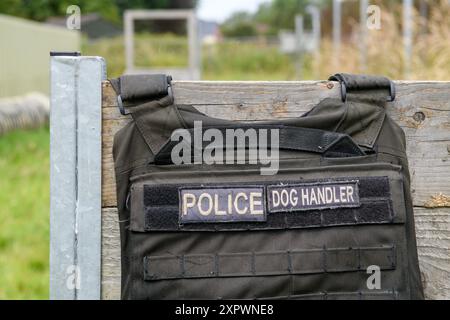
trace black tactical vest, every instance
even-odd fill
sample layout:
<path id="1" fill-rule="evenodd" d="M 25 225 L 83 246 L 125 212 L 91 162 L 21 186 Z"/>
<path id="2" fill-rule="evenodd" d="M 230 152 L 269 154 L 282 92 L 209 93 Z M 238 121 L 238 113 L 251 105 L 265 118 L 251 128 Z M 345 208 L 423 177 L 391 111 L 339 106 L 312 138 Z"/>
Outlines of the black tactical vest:
<path id="1" fill-rule="evenodd" d="M 110 81 L 118 95 L 119 105 L 123 113 L 130 112 L 133 120 L 116 134 L 113 148 L 121 238 L 122 266 L 122 299 L 422 299 L 423 295 L 418 262 L 410 187 L 410 179 L 403 131 L 385 112 L 387 97 L 394 98 L 394 86 L 387 78 L 339 74 L 329 79 L 341 81 L 343 99 L 325 99 L 304 115 L 295 119 L 251 122 L 238 122 L 212 118 L 189 106 L 173 104 L 169 78 L 162 75 L 125 76 Z M 219 148 L 211 155 L 211 136 L 240 131 L 259 138 L 257 145 L 244 139 L 244 144 L 222 142 L 223 149 L 235 151 L 236 160 L 207 163 L 197 156 L 207 152 L 212 156 L 220 155 Z M 261 165 L 250 161 L 252 153 L 278 142 L 277 174 L 262 174 Z M 181 132 L 194 138 L 183 142 L 186 148 L 179 152 L 181 138 L 173 139 L 173 134 Z M 185 162 L 174 161 L 173 154 L 182 155 Z M 203 137 L 207 133 L 210 139 L 197 140 L 196 133 Z"/>

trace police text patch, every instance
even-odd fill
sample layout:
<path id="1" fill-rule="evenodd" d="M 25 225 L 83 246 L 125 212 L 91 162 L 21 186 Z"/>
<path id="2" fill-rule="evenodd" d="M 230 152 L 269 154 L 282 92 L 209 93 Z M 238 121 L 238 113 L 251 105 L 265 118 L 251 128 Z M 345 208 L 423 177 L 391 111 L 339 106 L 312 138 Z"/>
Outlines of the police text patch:
<path id="1" fill-rule="evenodd" d="M 263 186 L 238 186 L 234 187 L 179 188 L 179 221 L 181 224 L 186 223 L 204 223 L 227 222 L 261 222 L 266 221 L 265 194 Z"/>
<path id="2" fill-rule="evenodd" d="M 337 181 L 333 182 L 322 182 L 301 184 L 271 185 L 267 187 L 268 207 L 268 212 L 283 212 L 322 209 L 353 207 L 360 207 L 360 202 L 358 186 L 358 181 Z"/>

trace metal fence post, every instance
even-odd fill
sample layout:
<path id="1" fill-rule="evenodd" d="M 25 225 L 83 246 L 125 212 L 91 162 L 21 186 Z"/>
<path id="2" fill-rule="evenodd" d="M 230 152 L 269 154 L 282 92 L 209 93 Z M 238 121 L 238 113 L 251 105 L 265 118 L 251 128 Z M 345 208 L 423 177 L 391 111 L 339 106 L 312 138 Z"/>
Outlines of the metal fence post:
<path id="1" fill-rule="evenodd" d="M 52 54 L 51 61 L 50 159 L 50 299 L 100 299 L 101 261 L 101 120 L 102 82 L 106 77 L 106 69 L 104 59 L 97 57 L 85 57 L 63 54 Z"/>

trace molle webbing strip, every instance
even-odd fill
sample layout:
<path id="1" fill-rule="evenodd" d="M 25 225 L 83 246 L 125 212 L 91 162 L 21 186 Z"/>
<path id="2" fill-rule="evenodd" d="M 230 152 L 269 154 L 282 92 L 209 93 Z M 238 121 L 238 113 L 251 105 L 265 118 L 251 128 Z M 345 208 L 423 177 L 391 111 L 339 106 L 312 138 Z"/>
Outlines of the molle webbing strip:
<path id="1" fill-rule="evenodd" d="M 321 292 L 317 293 L 296 295 L 286 296 L 282 296 L 263 298 L 256 299 L 259 300 L 398 300 L 398 291 L 394 290 L 377 290 L 375 291 L 370 291 L 348 292 Z"/>
<path id="2" fill-rule="evenodd" d="M 381 270 L 392 270 L 396 268 L 396 253 L 395 246 L 382 246 L 378 247 L 340 248 L 330 248 L 303 250 L 282 251 L 206 254 L 171 255 L 161 256 L 144 256 L 144 281 L 189 278 L 239 277 L 291 275 L 360 271 L 365 272 L 368 266 L 375 265 L 379 266 Z"/>
<path id="3" fill-rule="evenodd" d="M 356 178 L 345 178 L 333 179 L 334 182 L 346 180 L 358 180 L 360 207 L 346 207 L 330 209 L 282 212 L 268 212 L 266 222 L 261 222 L 193 223 L 179 224 L 179 188 L 192 187 L 198 188 L 200 186 L 158 185 L 144 185 L 144 212 L 135 212 L 135 214 L 145 214 L 145 226 L 144 231 L 224 231 L 257 230 L 291 229 L 302 228 L 347 225 L 393 223 L 394 215 L 390 192 L 389 179 L 385 177 L 368 177 Z M 279 185 L 281 182 L 265 182 L 259 184 L 266 187 L 270 185 Z M 231 187 L 234 185 L 229 183 L 221 187 Z M 234 184 L 236 188 L 245 184 Z M 290 183 L 282 181 L 285 186 Z M 206 189 L 209 185 L 201 185 Z M 322 180 L 326 183 L 331 180 Z"/>

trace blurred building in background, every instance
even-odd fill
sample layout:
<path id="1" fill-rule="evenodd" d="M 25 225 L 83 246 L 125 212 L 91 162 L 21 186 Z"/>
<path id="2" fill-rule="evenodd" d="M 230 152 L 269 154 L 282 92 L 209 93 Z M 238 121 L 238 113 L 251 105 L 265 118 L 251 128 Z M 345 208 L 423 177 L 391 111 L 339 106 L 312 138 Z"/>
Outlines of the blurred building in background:
<path id="1" fill-rule="evenodd" d="M 81 46 L 81 40 L 80 33 L 75 30 L 47 25 L 42 23 L 0 14 L 0 97 L 23 95 L 33 91 L 37 91 L 45 94 L 49 94 L 49 51 L 79 51 Z"/>
<path id="2" fill-rule="evenodd" d="M 220 28 L 220 24 L 214 21 L 210 21 L 199 19 L 198 22 L 199 34 L 199 38 L 202 43 L 216 43 L 222 38 L 222 34 Z"/>
<path id="3" fill-rule="evenodd" d="M 82 14 L 80 19 L 81 25 L 80 32 L 90 40 L 96 40 L 104 38 L 109 38 L 121 35 L 123 30 L 119 25 L 107 20 L 97 13 Z M 46 22 L 48 25 L 61 27 L 66 28 L 67 18 L 65 15 L 61 17 L 52 17 L 46 20 Z"/>

